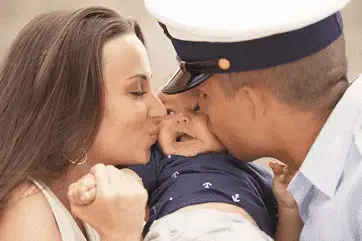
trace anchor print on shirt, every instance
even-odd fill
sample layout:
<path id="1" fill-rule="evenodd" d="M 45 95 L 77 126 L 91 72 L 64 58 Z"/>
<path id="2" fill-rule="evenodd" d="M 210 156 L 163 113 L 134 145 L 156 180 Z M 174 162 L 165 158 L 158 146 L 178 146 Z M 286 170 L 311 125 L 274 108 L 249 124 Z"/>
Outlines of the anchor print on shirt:
<path id="1" fill-rule="evenodd" d="M 177 177 L 179 174 L 179 172 L 175 171 L 177 172 L 173 173 L 172 177 L 174 178 L 178 178 Z"/>
<path id="2" fill-rule="evenodd" d="M 232 198 L 234 202 L 240 202 L 239 195 L 240 194 L 234 194 L 236 195 L 232 195 Z"/>
<path id="3" fill-rule="evenodd" d="M 204 188 L 208 188 L 212 186 L 212 184 L 208 182 L 207 182 L 202 185 Z"/>

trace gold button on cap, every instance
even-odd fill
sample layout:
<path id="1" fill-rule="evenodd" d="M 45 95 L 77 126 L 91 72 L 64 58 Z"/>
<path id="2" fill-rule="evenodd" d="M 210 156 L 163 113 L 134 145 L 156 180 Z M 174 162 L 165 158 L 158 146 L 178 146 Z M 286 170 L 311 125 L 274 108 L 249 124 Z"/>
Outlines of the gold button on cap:
<path id="1" fill-rule="evenodd" d="M 225 58 L 221 58 L 220 60 L 219 58 L 218 64 L 219 68 L 223 70 L 228 70 L 230 67 L 230 62 L 229 60 Z"/>

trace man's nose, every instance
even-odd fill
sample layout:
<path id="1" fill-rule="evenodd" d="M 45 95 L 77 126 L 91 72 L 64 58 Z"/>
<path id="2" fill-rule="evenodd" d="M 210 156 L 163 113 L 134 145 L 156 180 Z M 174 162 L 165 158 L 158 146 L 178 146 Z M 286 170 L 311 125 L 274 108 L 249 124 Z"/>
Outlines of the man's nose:
<path id="1" fill-rule="evenodd" d="M 205 104 L 207 96 L 207 95 L 201 91 L 200 92 L 199 99 L 199 103 L 200 111 L 207 113 L 206 112 L 206 102 Z"/>

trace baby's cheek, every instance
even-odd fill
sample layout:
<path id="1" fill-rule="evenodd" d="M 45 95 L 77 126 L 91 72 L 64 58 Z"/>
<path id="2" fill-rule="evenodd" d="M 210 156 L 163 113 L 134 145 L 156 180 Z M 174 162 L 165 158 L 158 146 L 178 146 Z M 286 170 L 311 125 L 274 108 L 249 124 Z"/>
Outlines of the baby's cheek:
<path id="1" fill-rule="evenodd" d="M 158 141 L 161 146 L 162 150 L 165 152 L 169 152 L 172 145 L 172 138 L 170 132 L 171 131 L 160 131 L 158 138 Z"/>
<path id="2" fill-rule="evenodd" d="M 158 136 L 158 140 L 164 143 L 170 143 L 172 142 L 172 138 L 174 131 L 173 125 L 172 124 L 170 120 L 168 121 L 164 121 L 161 128 Z"/>

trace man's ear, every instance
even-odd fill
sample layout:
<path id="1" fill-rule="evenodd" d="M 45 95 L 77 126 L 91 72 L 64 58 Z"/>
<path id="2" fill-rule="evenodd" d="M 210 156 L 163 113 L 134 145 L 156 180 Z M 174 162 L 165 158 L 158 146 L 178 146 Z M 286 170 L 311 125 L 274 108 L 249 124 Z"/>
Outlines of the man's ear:
<path id="1" fill-rule="evenodd" d="M 266 109 L 266 99 L 264 94 L 262 90 L 257 87 L 251 86 L 243 86 L 238 90 L 236 98 L 242 98 L 240 103 L 245 103 L 244 107 L 242 108 L 249 108 L 249 113 L 253 114 L 252 115 L 253 120 L 257 121 L 259 119 L 264 117 Z"/>

